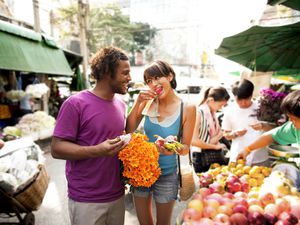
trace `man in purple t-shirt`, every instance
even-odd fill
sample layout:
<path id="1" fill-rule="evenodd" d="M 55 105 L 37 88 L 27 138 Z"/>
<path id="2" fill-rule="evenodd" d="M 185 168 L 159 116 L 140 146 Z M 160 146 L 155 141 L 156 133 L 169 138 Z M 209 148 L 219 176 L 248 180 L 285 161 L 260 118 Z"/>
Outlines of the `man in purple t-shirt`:
<path id="1" fill-rule="evenodd" d="M 59 112 L 51 146 L 52 157 L 66 160 L 66 174 L 68 185 L 69 209 L 70 220 L 72 225 L 117 225 L 124 224 L 125 207 L 124 202 L 124 185 L 120 179 L 120 167 L 117 153 L 125 146 L 124 142 L 120 140 L 119 136 L 123 133 L 125 126 L 125 103 L 114 94 L 125 94 L 127 91 L 128 84 L 131 79 L 129 60 L 126 54 L 120 49 L 113 47 L 108 47 L 100 50 L 96 53 L 91 62 L 91 74 L 97 80 L 96 85 L 93 89 L 81 91 L 77 94 L 70 97 L 64 102 Z"/>

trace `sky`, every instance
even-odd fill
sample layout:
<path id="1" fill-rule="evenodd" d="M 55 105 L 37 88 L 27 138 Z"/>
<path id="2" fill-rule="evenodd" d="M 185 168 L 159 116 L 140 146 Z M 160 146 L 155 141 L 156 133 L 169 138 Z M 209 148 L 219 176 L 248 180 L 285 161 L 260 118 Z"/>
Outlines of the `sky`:
<path id="1" fill-rule="evenodd" d="M 267 0 L 195 0 L 196 7 L 192 8 L 191 14 L 194 18 L 190 21 L 200 22 L 201 29 L 201 33 L 210 43 L 208 45 L 214 49 L 218 47 L 224 37 L 232 35 L 242 31 L 248 28 L 252 25 L 249 21 L 258 21 L 266 7 Z M 50 35 L 49 15 L 50 10 L 60 5 L 67 5 L 71 0 L 39 0 L 40 4 L 40 21 L 42 30 Z M 33 25 L 33 11 L 32 0 L 6 0 L 14 2 L 14 14 L 17 19 L 25 21 Z M 231 63 L 223 58 L 215 57 L 215 63 L 221 68 L 228 68 L 224 65 L 231 65 L 228 67 L 236 67 L 237 63 Z M 89 0 L 90 4 L 97 3 L 109 2 L 112 0 Z M 160 18 L 162 22 L 165 19 Z M 173 0 L 177 2 L 181 0 Z"/>
<path id="2" fill-rule="evenodd" d="M 196 16 L 194 21 L 205 21 L 201 25 L 209 39 L 217 42 L 225 36 L 228 36 L 248 28 L 250 26 L 249 21 L 252 20 L 258 20 L 262 14 L 266 6 L 266 0 L 198 0 L 199 9 L 198 7 L 194 9 L 197 13 L 191 13 Z M 58 6 L 58 1 L 63 5 L 69 4 L 70 0 L 39 0 L 40 4 L 40 17 L 42 29 L 50 33 L 49 22 L 49 16 L 50 10 Z M 33 11 L 32 0 L 14 0 L 14 12 L 13 12 L 16 18 L 27 22 L 33 24 Z M 89 0 L 90 4 L 94 2 L 109 2 L 112 0 Z M 13 1 L 13 0 L 6 0 L 9 1 Z"/>

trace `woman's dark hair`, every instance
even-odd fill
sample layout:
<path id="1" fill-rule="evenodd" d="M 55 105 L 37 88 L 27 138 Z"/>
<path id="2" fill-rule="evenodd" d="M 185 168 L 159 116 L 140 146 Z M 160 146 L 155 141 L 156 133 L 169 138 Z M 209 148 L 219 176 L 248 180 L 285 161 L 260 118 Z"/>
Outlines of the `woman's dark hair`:
<path id="1" fill-rule="evenodd" d="M 176 75 L 174 71 L 170 65 L 166 62 L 159 60 L 152 62 L 145 70 L 144 73 L 144 81 L 146 82 L 149 78 L 162 77 L 168 77 L 171 73 L 173 76 L 173 78 L 171 82 L 170 83 L 172 88 L 175 89 L 176 89 L 177 85 L 176 79 L 175 77 Z"/>
<path id="2" fill-rule="evenodd" d="M 101 80 L 107 73 L 111 78 L 115 78 L 116 73 L 119 65 L 119 61 L 121 60 L 128 61 L 129 59 L 125 52 L 122 50 L 118 48 L 114 47 L 107 47 L 101 49 L 96 53 L 95 54 L 91 60 L 90 65 L 91 63 L 91 76 L 92 76 L 97 80 Z"/>
<path id="3" fill-rule="evenodd" d="M 211 88 L 207 88 L 204 92 L 203 97 L 199 105 L 201 105 L 210 97 L 214 99 L 214 101 L 218 101 L 216 102 L 223 101 L 228 101 L 230 97 L 229 93 L 227 91 L 224 87 L 209 87 Z"/>
<path id="4" fill-rule="evenodd" d="M 291 114 L 299 118 L 300 118 L 300 90 L 296 90 L 288 94 L 283 100 L 281 104 L 281 108 L 282 112 Z"/>
<path id="5" fill-rule="evenodd" d="M 252 82 L 246 79 L 241 80 L 243 81 L 237 82 L 233 85 L 232 90 L 233 95 L 237 97 L 237 99 L 246 99 L 250 98 L 253 94 L 254 88 L 254 86 Z"/>

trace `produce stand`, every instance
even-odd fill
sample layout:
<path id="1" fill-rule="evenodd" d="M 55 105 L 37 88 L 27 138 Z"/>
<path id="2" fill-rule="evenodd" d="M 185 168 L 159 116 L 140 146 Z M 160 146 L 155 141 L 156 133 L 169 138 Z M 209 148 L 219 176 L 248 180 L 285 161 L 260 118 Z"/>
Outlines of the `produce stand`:
<path id="1" fill-rule="evenodd" d="M 49 181 L 49 177 L 43 164 L 38 164 L 37 171 L 24 182 L 15 188 L 12 189 L 9 184 L 2 180 L 0 182 L 0 213 L 1 221 L 7 218 L 9 220 L 4 222 L 0 222 L 0 224 L 10 224 L 35 225 L 35 219 L 34 215 L 31 211 L 38 210 L 42 202 L 48 186 Z M 16 152 L 21 151 L 25 151 L 33 147 L 34 142 L 29 138 L 24 138 L 11 141 L 7 142 L 2 150 L 0 150 L 0 159 L 11 155 Z M 16 217 L 20 223 L 14 222 L 9 222 L 11 217 Z"/>
<path id="2" fill-rule="evenodd" d="M 275 163 L 271 167 L 255 166 L 246 166 L 243 160 L 225 165 L 212 164 L 210 169 L 206 172 L 198 174 L 200 187 L 187 203 L 187 207 L 181 213 L 177 218 L 176 225 L 200 225 L 205 224 L 209 225 L 224 224 L 242 224 L 246 225 L 259 224 L 285 224 L 294 225 L 300 223 L 300 194 L 298 190 L 300 183 L 300 174 L 298 162 L 299 156 L 299 149 L 288 146 L 277 146 L 271 145 L 269 148 L 269 154 Z"/>

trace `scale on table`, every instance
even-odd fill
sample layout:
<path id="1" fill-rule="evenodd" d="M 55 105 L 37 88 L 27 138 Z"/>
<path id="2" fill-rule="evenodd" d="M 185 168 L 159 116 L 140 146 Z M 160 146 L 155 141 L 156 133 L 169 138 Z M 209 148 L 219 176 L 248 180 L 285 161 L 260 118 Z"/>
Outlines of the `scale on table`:
<path id="1" fill-rule="evenodd" d="M 300 157 L 300 149 L 296 147 L 291 146 L 273 145 L 269 145 L 268 147 L 269 153 L 269 157 L 274 160 L 274 165 L 272 171 L 280 171 L 284 173 L 287 178 L 291 180 L 298 189 L 300 188 L 300 171 L 299 167 Z"/>

